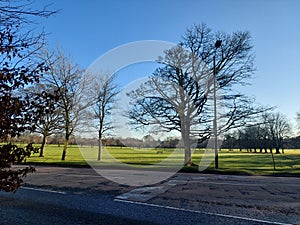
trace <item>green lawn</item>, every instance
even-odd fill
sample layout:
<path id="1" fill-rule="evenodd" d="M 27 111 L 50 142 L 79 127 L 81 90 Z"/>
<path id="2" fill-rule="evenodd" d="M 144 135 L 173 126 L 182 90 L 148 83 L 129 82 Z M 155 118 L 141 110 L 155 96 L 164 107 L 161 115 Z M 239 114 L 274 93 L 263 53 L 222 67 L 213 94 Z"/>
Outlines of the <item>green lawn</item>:
<path id="1" fill-rule="evenodd" d="M 56 145 L 46 145 L 45 149 L 44 150 L 44 157 L 39 157 L 38 158 L 39 154 L 35 154 L 30 157 L 27 161 L 28 163 L 45 164 L 49 164 L 70 165 L 74 165 L 87 166 L 88 164 L 84 159 L 78 147 L 76 146 L 69 146 L 67 152 L 67 160 L 63 161 L 61 159 L 62 150 L 63 148 Z"/>
<path id="2" fill-rule="evenodd" d="M 171 149 L 140 149 L 113 147 L 106 147 L 106 149 L 113 157 L 106 153 L 104 153 L 101 163 L 97 161 L 97 147 L 84 147 L 70 146 L 67 151 L 66 161 L 60 161 L 62 149 L 63 148 L 56 145 L 47 145 L 44 152 L 45 157 L 38 157 L 37 153 L 27 160 L 28 163 L 39 164 L 49 164 L 77 166 L 88 166 L 88 164 L 97 165 L 111 165 L 117 160 L 131 166 L 142 167 L 148 168 L 153 166 L 159 164 L 159 167 L 170 168 L 181 165 L 183 160 L 183 150 L 179 150 L 175 152 Z M 246 152 L 222 150 L 219 155 L 219 173 L 262 175 L 268 175 L 272 174 L 283 175 L 300 175 L 300 150 L 285 150 L 285 154 L 275 155 L 274 153 L 276 168 L 274 172 L 272 158 L 271 154 L 249 153 Z M 193 161 L 197 164 L 199 164 L 204 152 L 202 149 L 198 149 L 193 152 Z M 210 165 L 206 170 L 206 172 L 216 172 L 214 169 L 214 161 L 210 161 Z M 184 168 L 185 171 L 190 170 L 194 171 L 198 168 Z"/>
<path id="3" fill-rule="evenodd" d="M 231 173 L 236 173 L 253 174 L 251 175 L 257 174 L 266 175 L 273 174 L 277 175 L 284 174 L 296 175 L 300 175 L 300 150 L 285 150 L 285 154 L 274 154 L 274 157 L 276 170 L 274 172 L 273 162 L 272 157 L 270 153 L 266 154 L 256 153 L 249 153 L 236 151 L 232 151 L 234 152 L 223 150 L 220 154 L 219 164 L 221 171 Z M 207 170 L 212 170 L 212 166 Z"/>

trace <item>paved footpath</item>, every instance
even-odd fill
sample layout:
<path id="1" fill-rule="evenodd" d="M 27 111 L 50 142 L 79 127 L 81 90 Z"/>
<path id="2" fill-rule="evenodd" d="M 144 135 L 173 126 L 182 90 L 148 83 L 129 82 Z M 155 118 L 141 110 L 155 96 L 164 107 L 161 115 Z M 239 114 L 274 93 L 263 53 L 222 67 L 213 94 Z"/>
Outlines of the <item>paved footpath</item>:
<path id="1" fill-rule="evenodd" d="M 125 202 L 135 204 L 151 205 L 156 207 L 173 208 L 194 211 L 227 217 L 232 217 L 268 221 L 272 224 L 300 224 L 300 178 L 288 177 L 252 176 L 217 175 L 203 174 L 187 174 L 179 173 L 164 181 L 154 185 L 142 187 L 132 187 L 116 183 L 108 180 L 102 177 L 93 170 L 88 168 L 45 167 L 37 167 L 37 172 L 28 176 L 25 180 L 25 184 L 23 188 L 40 188 L 51 191 L 61 191 L 80 194 L 81 193 L 109 193 L 115 196 L 116 201 Z M 120 169 L 119 174 L 123 174 Z"/>

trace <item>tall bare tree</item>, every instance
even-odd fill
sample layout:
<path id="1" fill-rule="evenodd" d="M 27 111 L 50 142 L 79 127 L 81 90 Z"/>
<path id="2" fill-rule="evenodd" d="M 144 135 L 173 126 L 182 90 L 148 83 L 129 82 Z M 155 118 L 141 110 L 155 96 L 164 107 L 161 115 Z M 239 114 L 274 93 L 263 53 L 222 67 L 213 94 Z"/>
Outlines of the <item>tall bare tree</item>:
<path id="1" fill-rule="evenodd" d="M 85 101 L 83 92 L 86 84 L 85 76 L 84 75 L 84 71 L 68 57 L 58 48 L 56 52 L 51 52 L 44 50 L 41 54 L 41 56 L 46 63 L 48 69 L 46 74 L 43 79 L 44 84 L 49 85 L 49 87 L 57 92 L 59 97 L 57 104 L 60 111 L 63 117 L 63 128 L 65 137 L 61 160 L 65 160 L 70 136 L 74 133 L 75 129 L 79 127 L 80 123 L 83 119 L 84 110 L 88 105 L 89 100 Z"/>
<path id="2" fill-rule="evenodd" d="M 98 155 L 97 159 L 101 161 L 102 149 L 102 142 L 104 135 L 108 134 L 114 128 L 110 119 L 111 111 L 116 100 L 116 97 L 119 92 L 117 86 L 115 82 L 115 75 L 104 74 L 93 79 L 90 93 L 93 101 L 93 105 L 89 110 L 89 114 L 92 119 L 91 121 L 93 125 L 96 129 L 98 134 Z"/>
<path id="3" fill-rule="evenodd" d="M 212 93 L 214 88 L 213 84 L 215 78 L 218 84 L 217 89 L 218 92 L 222 91 L 222 95 L 228 111 L 219 114 L 219 118 L 223 120 L 222 126 L 217 127 L 219 133 L 241 126 L 251 119 L 251 117 L 259 112 L 263 111 L 263 109 L 257 110 L 253 105 L 253 100 L 239 93 L 233 92 L 234 85 L 243 84 L 245 79 L 250 77 L 254 70 L 253 63 L 254 57 L 252 53 L 251 39 L 249 32 L 242 31 L 231 34 L 226 34 L 222 32 L 213 32 L 204 24 L 200 25 L 196 25 L 186 31 L 183 37 L 183 41 L 176 47 L 169 50 L 165 51 L 165 56 L 160 57 L 158 61 L 162 66 L 153 73 L 148 82 L 142 85 L 136 90 L 128 94 L 132 99 L 133 106 L 129 112 L 131 124 L 137 127 L 142 126 L 157 126 L 161 129 L 168 131 L 176 130 L 180 132 L 184 144 L 185 160 L 185 165 L 193 165 L 191 157 L 191 141 L 195 136 L 203 141 L 210 137 L 212 129 Z M 216 42 L 220 43 L 220 39 L 223 43 L 216 49 Z"/>

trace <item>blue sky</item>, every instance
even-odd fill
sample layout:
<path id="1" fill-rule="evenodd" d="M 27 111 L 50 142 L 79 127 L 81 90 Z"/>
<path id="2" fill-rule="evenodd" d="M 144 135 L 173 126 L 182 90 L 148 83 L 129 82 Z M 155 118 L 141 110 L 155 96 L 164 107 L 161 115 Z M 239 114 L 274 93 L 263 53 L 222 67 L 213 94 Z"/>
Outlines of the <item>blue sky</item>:
<path id="1" fill-rule="evenodd" d="M 91 0 L 87 1 L 81 0 L 70 0 L 52 1 L 45 0 L 36 2 L 37 5 L 53 3 L 52 8 L 61 10 L 59 14 L 41 22 L 49 36 L 48 37 L 49 47 L 52 48 L 59 44 L 63 50 L 71 54 L 74 60 L 83 68 L 87 68 L 95 59 L 111 49 L 123 44 L 144 40 L 159 40 L 177 43 L 186 29 L 194 24 L 205 23 L 214 30 L 221 30 L 229 33 L 239 30 L 249 30 L 252 36 L 256 58 L 255 65 L 257 69 L 251 81 L 252 85 L 241 89 L 247 94 L 256 97 L 258 103 L 278 106 L 278 110 L 285 114 L 292 120 L 300 109 L 300 103 L 299 99 L 300 93 L 300 74 L 299 70 L 300 64 L 300 0 L 209 0 L 205 1 L 201 0 L 117 0 L 103 1 Z M 143 76 L 150 72 L 151 66 L 147 66 L 144 70 L 133 76 Z M 129 75 L 138 70 L 129 68 L 124 79 L 130 81 Z"/>

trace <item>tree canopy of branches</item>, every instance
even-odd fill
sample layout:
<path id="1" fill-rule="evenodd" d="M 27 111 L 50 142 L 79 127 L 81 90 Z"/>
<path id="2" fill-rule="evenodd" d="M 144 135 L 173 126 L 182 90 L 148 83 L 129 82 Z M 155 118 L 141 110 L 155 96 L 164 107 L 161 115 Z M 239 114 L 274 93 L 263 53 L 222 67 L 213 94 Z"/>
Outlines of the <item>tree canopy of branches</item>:
<path id="1" fill-rule="evenodd" d="M 27 130 L 33 131 L 35 122 L 37 119 L 41 108 L 45 107 L 46 101 L 38 106 L 35 103 L 40 96 L 32 99 L 21 91 L 24 87 L 36 84 L 44 70 L 43 62 L 34 60 L 36 51 L 43 45 L 43 33 L 35 33 L 27 27 L 32 23 L 29 16 L 47 17 L 56 12 L 49 11 L 45 8 L 40 10 L 35 10 L 30 7 L 32 3 L 22 4 L 18 1 L 8 1 L 2 0 L 0 3 L 0 103 L 1 107 L 0 114 L 0 137 L 1 141 L 7 141 L 9 137 L 14 137 Z M 22 181 L 22 176 L 26 176 L 27 173 L 34 171 L 34 168 L 28 167 L 21 169 L 16 169 L 11 166 L 15 163 L 20 163 L 30 156 L 30 153 L 35 150 L 30 144 L 25 148 L 10 144 L 2 144 L 0 148 L 0 190 L 9 191 L 15 191 L 20 185 Z"/>
<path id="2" fill-rule="evenodd" d="M 185 159 L 185 165 L 192 165 L 191 152 L 191 140 L 195 137 L 199 138 L 203 141 L 209 138 L 212 132 L 212 96 L 214 79 L 215 79 L 213 71 L 216 70 L 217 92 L 221 93 L 227 111 L 218 114 L 218 118 L 224 121 L 218 128 L 219 134 L 233 128 L 239 127 L 250 121 L 252 117 L 265 110 L 262 108 L 258 109 L 252 104 L 253 100 L 241 94 L 234 91 L 234 85 L 240 84 L 244 84 L 245 79 L 250 77 L 254 71 L 252 50 L 250 34 L 246 31 L 241 31 L 230 34 L 219 32 L 212 32 L 205 24 L 192 26 L 183 36 L 183 40 L 178 46 L 166 51 L 164 56 L 160 57 L 158 61 L 162 66 L 156 70 L 150 77 L 149 81 L 143 84 L 136 90 L 128 94 L 132 100 L 133 105 L 129 113 L 131 124 L 138 128 L 140 126 L 156 126 L 160 129 L 171 131 L 175 130 L 179 131 L 184 145 Z M 223 40 L 221 46 L 216 48 L 215 43 L 219 40 Z"/>
<path id="3" fill-rule="evenodd" d="M 102 74 L 104 75 L 97 76 L 93 79 L 92 84 L 90 91 L 91 98 L 93 103 L 91 107 L 88 110 L 91 120 L 92 126 L 95 127 L 98 133 L 98 155 L 97 159 L 101 161 L 102 145 L 102 141 L 105 134 L 109 134 L 109 132 L 114 128 L 111 121 L 109 117 L 111 115 L 111 111 L 117 95 L 119 92 L 115 83 L 115 75 L 110 76 L 109 74 Z"/>
<path id="4" fill-rule="evenodd" d="M 55 52 L 50 52 L 46 50 L 41 51 L 40 57 L 44 60 L 47 70 L 43 78 L 43 84 L 49 89 L 53 90 L 57 93 L 58 97 L 57 103 L 59 112 L 63 118 L 63 127 L 65 139 L 61 159 L 65 161 L 69 141 L 70 137 L 79 126 L 83 119 L 86 107 L 90 104 L 91 101 L 87 99 L 84 99 L 85 95 L 83 91 L 87 82 L 85 79 L 84 72 L 78 65 L 72 62 L 71 58 L 64 55 L 60 48 Z"/>

